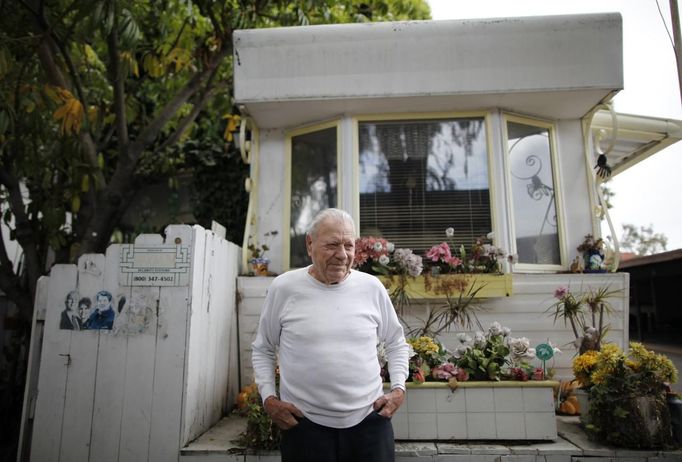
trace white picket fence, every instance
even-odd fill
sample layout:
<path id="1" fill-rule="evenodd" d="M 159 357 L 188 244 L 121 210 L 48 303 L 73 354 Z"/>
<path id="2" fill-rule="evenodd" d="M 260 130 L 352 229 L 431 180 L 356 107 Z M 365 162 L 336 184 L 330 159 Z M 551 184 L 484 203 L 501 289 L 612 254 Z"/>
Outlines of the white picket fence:
<path id="1" fill-rule="evenodd" d="M 180 448 L 204 432 L 222 417 L 238 391 L 236 285 L 240 248 L 199 226 L 171 225 L 167 228 L 165 242 L 161 235 L 142 235 L 131 245 L 111 245 L 105 254 L 82 255 L 77 265 L 55 265 L 49 276 L 40 281 L 37 301 L 30 369 L 39 364 L 39 374 L 28 382 L 22 435 L 30 441 L 30 460 L 35 462 L 178 461 Z M 75 291 L 79 300 L 89 298 L 94 310 L 100 290 L 111 294 L 115 317 L 111 328 L 72 330 L 59 327 L 67 296 Z M 25 450 L 18 460 L 29 460 Z M 42 345 L 38 342 L 43 329 Z"/>

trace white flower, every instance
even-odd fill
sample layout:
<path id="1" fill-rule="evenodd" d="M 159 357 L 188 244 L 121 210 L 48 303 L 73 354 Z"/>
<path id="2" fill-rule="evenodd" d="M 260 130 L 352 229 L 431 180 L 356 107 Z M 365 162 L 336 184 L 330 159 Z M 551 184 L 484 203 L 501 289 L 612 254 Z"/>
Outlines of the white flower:
<path id="1" fill-rule="evenodd" d="M 388 256 L 386 255 L 381 255 L 379 258 L 379 262 L 380 264 L 385 266 L 388 265 L 388 264 L 390 260 Z"/>
<path id="2" fill-rule="evenodd" d="M 383 250 L 383 246 L 382 246 L 381 242 L 375 242 L 373 246 L 373 250 L 379 252 Z"/>
<path id="3" fill-rule="evenodd" d="M 526 358 L 531 359 L 535 357 L 535 349 L 530 348 L 530 342 L 528 338 L 524 337 L 518 338 L 509 338 L 509 344 L 510 352 L 512 356 L 515 360 Z"/>
<path id="4" fill-rule="evenodd" d="M 454 235 L 454 228 L 450 227 L 445 230 L 446 237 L 453 237 Z"/>
<path id="5" fill-rule="evenodd" d="M 486 343 L 486 339 L 484 333 L 480 331 L 477 331 L 474 336 L 474 345 L 478 347 L 484 347 Z"/>
<path id="6" fill-rule="evenodd" d="M 489 329 L 489 333 L 492 335 L 500 335 L 502 332 L 502 327 L 499 322 L 494 322 L 490 325 Z"/>
<path id="7" fill-rule="evenodd" d="M 394 243 L 390 242 L 388 242 L 387 245 L 387 249 L 389 253 L 393 252 L 395 248 L 395 247 Z"/>
<path id="8" fill-rule="evenodd" d="M 511 333 L 511 329 L 508 327 L 503 327 L 502 330 L 502 334 L 504 337 L 508 337 Z"/>
<path id="9" fill-rule="evenodd" d="M 452 355 L 455 359 L 459 359 L 468 351 L 468 347 L 464 346 L 465 345 L 460 345 L 460 346 L 456 348 Z"/>
<path id="10" fill-rule="evenodd" d="M 486 239 L 493 240 L 495 236 L 495 233 L 493 232 L 491 232 L 486 235 Z"/>
<path id="11" fill-rule="evenodd" d="M 399 268 L 406 270 L 409 275 L 415 277 L 422 273 L 423 268 L 422 257 L 413 253 L 411 249 L 395 249 L 394 258 Z"/>

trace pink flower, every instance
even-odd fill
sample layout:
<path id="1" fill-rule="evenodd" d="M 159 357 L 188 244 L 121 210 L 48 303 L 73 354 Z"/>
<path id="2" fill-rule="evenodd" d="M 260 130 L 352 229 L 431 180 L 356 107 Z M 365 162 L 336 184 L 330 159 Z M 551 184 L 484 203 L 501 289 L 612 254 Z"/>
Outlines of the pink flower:
<path id="1" fill-rule="evenodd" d="M 544 370 L 541 368 L 535 368 L 535 369 L 532 375 L 532 380 L 544 380 Z"/>
<path id="2" fill-rule="evenodd" d="M 420 384 L 425 382 L 425 379 L 423 371 L 421 369 L 417 369 L 417 371 L 413 373 L 412 377 L 413 381 Z"/>
<path id="3" fill-rule="evenodd" d="M 432 375 L 434 379 L 448 380 L 456 375 L 458 368 L 454 364 L 450 363 L 444 363 L 444 364 L 437 366 L 432 369 Z"/>
<path id="4" fill-rule="evenodd" d="M 528 381 L 529 379 L 528 374 L 521 368 L 516 367 L 510 369 L 510 375 L 514 380 L 521 381 Z"/>
<path id="5" fill-rule="evenodd" d="M 455 268 L 461 265 L 462 264 L 462 260 L 459 258 L 455 256 L 451 256 L 451 257 L 446 259 L 445 262 L 451 266 L 451 267 Z"/>
<path id="6" fill-rule="evenodd" d="M 564 297 L 569 293 L 569 289 L 565 286 L 560 286 L 562 287 L 559 287 L 555 290 L 554 297 L 560 300 Z"/>
<path id="7" fill-rule="evenodd" d="M 457 371 L 455 375 L 456 380 L 462 382 L 462 381 L 466 381 L 469 379 L 469 375 L 465 369 L 461 368 L 457 368 Z"/>
<path id="8" fill-rule="evenodd" d="M 447 259 L 451 259 L 451 252 L 449 246 L 446 242 L 442 242 L 441 244 L 433 246 L 426 254 L 427 258 L 431 259 L 431 261 L 436 262 L 440 261 L 447 262 Z"/>

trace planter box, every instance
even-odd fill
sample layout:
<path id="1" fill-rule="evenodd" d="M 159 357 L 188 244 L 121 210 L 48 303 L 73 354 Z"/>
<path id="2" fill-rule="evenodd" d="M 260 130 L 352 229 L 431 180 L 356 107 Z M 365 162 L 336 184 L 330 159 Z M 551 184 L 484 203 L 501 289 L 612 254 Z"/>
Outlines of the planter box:
<path id="1" fill-rule="evenodd" d="M 476 298 L 504 297 L 512 295 L 512 274 L 444 274 L 436 276 L 428 276 L 406 277 L 405 289 L 408 296 L 413 299 L 441 299 L 446 298 L 446 291 L 451 296 L 457 297 L 463 292 L 465 296 L 468 290 L 473 287 L 475 289 L 480 288 L 476 294 Z M 399 284 L 400 280 L 398 276 L 377 276 L 389 290 Z M 457 291 L 457 286 L 464 289 Z"/>
<path id="2" fill-rule="evenodd" d="M 553 388 L 558 386 L 558 382 L 550 381 L 533 381 L 523 382 L 506 381 L 502 382 L 461 382 L 456 390 L 452 391 L 446 382 L 427 382 L 420 385 L 408 383 L 406 399 L 392 420 L 396 440 L 553 440 L 557 438 L 557 431 Z"/>

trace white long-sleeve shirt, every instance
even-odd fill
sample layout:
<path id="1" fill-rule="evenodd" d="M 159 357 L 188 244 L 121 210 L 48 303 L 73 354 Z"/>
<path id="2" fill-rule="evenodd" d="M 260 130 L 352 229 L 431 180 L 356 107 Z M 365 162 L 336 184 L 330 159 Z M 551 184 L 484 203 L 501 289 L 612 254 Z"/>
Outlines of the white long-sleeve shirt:
<path id="1" fill-rule="evenodd" d="M 261 316 L 256 339 L 252 345 L 252 359 L 256 380 L 262 400 L 276 394 L 275 373 L 277 347 L 279 354 L 280 382 L 280 398 L 295 405 L 313 422 L 333 428 L 346 428 L 358 424 L 371 412 L 373 402 L 384 394 L 377 355 L 377 343 L 385 342 L 392 388 L 403 388 L 408 374 L 408 350 L 403 331 L 386 290 L 377 277 L 354 270 L 343 281 L 333 285 L 327 285 L 317 280 L 305 268 L 287 272 L 274 279 L 268 291 Z"/>

